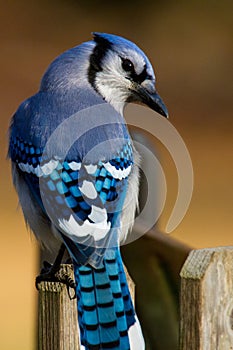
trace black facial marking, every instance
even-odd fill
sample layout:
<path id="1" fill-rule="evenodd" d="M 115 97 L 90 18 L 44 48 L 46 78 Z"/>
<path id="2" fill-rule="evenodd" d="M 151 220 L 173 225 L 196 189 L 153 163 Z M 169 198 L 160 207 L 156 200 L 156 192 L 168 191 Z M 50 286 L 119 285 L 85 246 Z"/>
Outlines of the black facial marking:
<path id="1" fill-rule="evenodd" d="M 128 78 L 133 81 L 137 83 L 141 84 L 145 79 L 150 78 L 147 73 L 146 65 L 145 63 L 143 71 L 139 74 L 136 73 L 135 70 L 133 63 L 128 59 L 126 58 L 122 58 L 121 56 L 122 63 L 122 67 L 124 71 L 128 73 Z"/>
<path id="2" fill-rule="evenodd" d="M 95 81 L 96 73 L 100 71 L 102 71 L 101 63 L 108 50 L 110 50 L 112 46 L 112 44 L 106 39 L 98 35 L 94 35 L 94 39 L 96 43 L 96 45 L 90 57 L 90 63 L 88 73 L 88 80 L 91 85 L 95 88 Z"/>
<path id="3" fill-rule="evenodd" d="M 131 75 L 130 76 L 133 81 L 140 84 L 146 79 L 148 78 L 147 69 L 146 70 L 146 65 L 144 65 L 144 69 L 143 70 L 140 74 L 136 74 L 136 72 L 135 71 L 131 73 Z"/>

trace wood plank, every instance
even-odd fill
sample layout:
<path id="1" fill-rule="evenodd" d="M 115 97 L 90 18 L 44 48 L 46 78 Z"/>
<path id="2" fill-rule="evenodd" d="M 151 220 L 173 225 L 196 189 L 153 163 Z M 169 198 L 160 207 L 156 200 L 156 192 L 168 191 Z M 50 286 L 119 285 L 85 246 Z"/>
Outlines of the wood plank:
<path id="1" fill-rule="evenodd" d="M 39 306 L 38 304 L 39 319 L 38 350 L 76 350 L 80 349 L 79 344 L 77 313 L 77 303 L 76 299 L 71 300 L 67 292 L 67 288 L 64 284 L 57 282 L 50 282 L 44 281 L 39 284 Z M 72 265 L 65 265 L 61 265 L 61 273 L 68 273 L 70 277 L 73 277 L 73 272 Z"/>
<path id="2" fill-rule="evenodd" d="M 208 249 L 193 250 L 189 255 L 181 271 L 181 296 L 180 300 L 181 304 L 180 337 L 180 350 L 229 350 L 233 349 L 233 247 L 220 247 Z"/>

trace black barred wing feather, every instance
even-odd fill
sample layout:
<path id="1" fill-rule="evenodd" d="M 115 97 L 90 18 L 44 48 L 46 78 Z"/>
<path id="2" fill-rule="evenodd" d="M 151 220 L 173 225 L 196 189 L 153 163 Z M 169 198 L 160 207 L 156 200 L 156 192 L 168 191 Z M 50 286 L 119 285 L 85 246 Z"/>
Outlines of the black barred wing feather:
<path id="1" fill-rule="evenodd" d="M 77 263 L 97 265 L 107 247 L 118 245 L 120 230 L 120 225 L 121 213 L 127 191 L 128 183 L 128 178 L 131 172 L 133 161 L 131 143 L 128 141 L 125 145 L 113 158 L 107 161 L 99 161 L 95 164 L 85 164 L 78 160 L 70 161 L 62 160 L 55 157 L 52 159 L 47 159 L 45 155 L 42 156 L 41 150 L 23 142 L 20 139 L 12 140 L 11 153 L 11 158 L 17 165 L 18 171 L 22 173 L 35 198 L 43 210 L 49 217 L 54 226 L 65 242 L 73 258 Z"/>

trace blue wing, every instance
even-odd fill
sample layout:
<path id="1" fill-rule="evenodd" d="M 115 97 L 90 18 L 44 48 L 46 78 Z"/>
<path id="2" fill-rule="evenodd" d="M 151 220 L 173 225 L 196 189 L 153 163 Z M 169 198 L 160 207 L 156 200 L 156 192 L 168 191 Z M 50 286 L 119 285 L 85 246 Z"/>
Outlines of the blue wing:
<path id="1" fill-rule="evenodd" d="M 115 155 L 116 156 L 108 161 L 99 160 L 94 164 L 82 163 L 79 158 L 66 160 L 61 160 L 57 157 L 50 158 L 43 154 L 43 149 L 38 147 L 17 137 L 12 136 L 10 142 L 11 158 L 17 165 L 18 170 L 24 178 L 35 198 L 43 211 L 50 219 L 62 237 L 73 259 L 78 263 L 84 264 L 88 263 L 94 266 L 98 265 L 106 248 L 110 246 L 117 246 L 119 242 L 120 228 L 120 216 L 128 186 L 128 177 L 131 171 L 133 160 L 132 147 L 129 139 L 125 144 Z"/>
<path id="2" fill-rule="evenodd" d="M 56 168 L 52 171 L 50 175 L 46 176 L 41 183 L 42 196 L 46 206 L 47 211 L 50 210 L 50 216 L 56 224 L 56 227 L 63 233 L 63 237 L 74 260 L 80 259 L 79 254 L 75 251 L 75 247 L 81 248 L 82 252 L 88 256 L 88 260 L 80 262 L 98 266 L 99 260 L 107 247 L 119 245 L 120 226 L 120 216 L 128 186 L 128 177 L 130 173 L 132 164 L 132 150 L 131 146 L 128 142 L 124 147 L 123 151 L 118 152 L 115 158 L 107 162 L 100 161 L 96 164 L 86 164 L 74 162 L 65 162 L 62 164 L 58 163 Z M 119 156 L 124 152 L 124 157 Z"/>

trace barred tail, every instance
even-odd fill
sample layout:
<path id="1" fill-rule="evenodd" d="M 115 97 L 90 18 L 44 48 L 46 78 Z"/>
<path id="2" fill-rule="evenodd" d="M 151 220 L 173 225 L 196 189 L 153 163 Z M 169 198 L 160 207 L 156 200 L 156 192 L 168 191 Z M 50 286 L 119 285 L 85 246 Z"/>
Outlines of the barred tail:
<path id="1" fill-rule="evenodd" d="M 104 349 L 115 350 L 144 350 L 144 343 L 140 327 L 135 314 L 128 287 L 120 253 L 118 249 L 110 249 L 106 251 L 102 264 L 97 269 L 90 266 L 81 266 L 74 263 L 74 270 L 76 283 L 76 287 L 81 344 L 85 350 L 100 350 Z"/>

